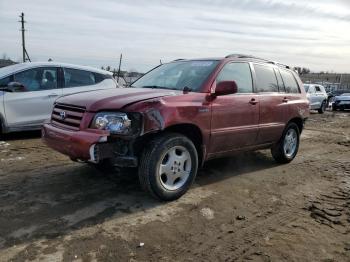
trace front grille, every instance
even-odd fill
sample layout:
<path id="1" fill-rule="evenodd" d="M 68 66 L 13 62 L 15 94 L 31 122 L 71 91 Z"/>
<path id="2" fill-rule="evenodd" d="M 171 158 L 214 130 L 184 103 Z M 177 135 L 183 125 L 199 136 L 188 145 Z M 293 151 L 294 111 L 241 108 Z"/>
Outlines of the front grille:
<path id="1" fill-rule="evenodd" d="M 77 106 L 61 104 L 55 104 L 52 114 L 51 119 L 51 123 L 56 126 L 59 127 L 72 130 L 79 130 L 80 128 L 80 124 L 84 114 L 86 108 Z"/>

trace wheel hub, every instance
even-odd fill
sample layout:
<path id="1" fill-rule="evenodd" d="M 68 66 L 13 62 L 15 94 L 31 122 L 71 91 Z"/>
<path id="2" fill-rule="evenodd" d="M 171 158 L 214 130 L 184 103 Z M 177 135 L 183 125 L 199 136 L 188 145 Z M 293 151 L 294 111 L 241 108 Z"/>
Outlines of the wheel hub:
<path id="1" fill-rule="evenodd" d="M 163 155 L 160 162 L 158 170 L 158 175 L 161 185 L 168 190 L 176 190 L 182 187 L 185 183 L 189 177 L 192 165 L 190 154 L 186 148 L 182 146 L 176 146 L 167 150 Z"/>
<path id="2" fill-rule="evenodd" d="M 289 129 L 286 134 L 284 141 L 284 147 L 283 145 L 285 155 L 288 157 L 292 157 L 294 154 L 297 148 L 297 146 L 298 140 L 296 131 L 293 129 Z"/>

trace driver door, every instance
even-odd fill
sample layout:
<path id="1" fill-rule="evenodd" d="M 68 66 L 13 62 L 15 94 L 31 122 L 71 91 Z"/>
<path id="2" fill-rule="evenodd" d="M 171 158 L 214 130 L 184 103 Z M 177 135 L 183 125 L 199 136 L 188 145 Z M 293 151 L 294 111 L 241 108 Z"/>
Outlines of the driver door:
<path id="1" fill-rule="evenodd" d="M 14 81 L 22 84 L 24 87 L 19 90 L 14 90 L 14 92 L 6 92 L 4 96 L 4 101 L 5 115 L 8 127 L 12 129 L 23 129 L 40 127 L 43 122 L 50 117 L 53 107 L 53 103 L 58 97 L 62 95 L 62 88 L 60 88 L 58 78 L 58 71 L 56 67 L 40 67 L 26 70 L 15 74 L 13 78 Z"/>
<path id="2" fill-rule="evenodd" d="M 226 64 L 219 74 L 216 80 L 216 84 L 222 81 L 235 81 L 237 85 L 237 93 L 228 95 L 218 96 L 213 100 L 212 105 L 211 136 L 209 154 L 219 154 L 236 150 L 254 145 L 256 142 L 259 125 L 259 97 L 254 93 L 252 77 L 250 66 L 248 63 L 234 62 L 232 63 Z"/>

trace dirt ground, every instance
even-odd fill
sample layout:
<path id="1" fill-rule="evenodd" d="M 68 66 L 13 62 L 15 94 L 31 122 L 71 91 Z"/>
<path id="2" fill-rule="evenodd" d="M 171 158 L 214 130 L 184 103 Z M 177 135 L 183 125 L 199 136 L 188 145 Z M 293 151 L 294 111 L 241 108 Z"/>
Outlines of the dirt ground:
<path id="1" fill-rule="evenodd" d="M 171 203 L 159 203 L 140 190 L 136 176 L 132 174 L 102 174 L 85 164 L 72 163 L 68 158 L 49 149 L 40 142 L 40 133 L 27 133 L 8 136 L 0 145 L 0 261 L 219 261 L 350 261 L 350 112 L 328 112 L 324 115 L 312 114 L 302 135 L 300 151 L 295 160 L 287 165 L 276 165 L 268 150 L 245 154 L 226 159 L 211 161 L 201 169 L 194 185 L 184 197 Z"/>

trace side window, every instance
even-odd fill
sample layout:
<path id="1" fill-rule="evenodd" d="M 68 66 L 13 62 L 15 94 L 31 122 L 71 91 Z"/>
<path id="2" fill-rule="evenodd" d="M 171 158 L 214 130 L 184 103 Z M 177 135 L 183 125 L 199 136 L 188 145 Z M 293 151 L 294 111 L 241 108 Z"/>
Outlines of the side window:
<path id="1" fill-rule="evenodd" d="M 315 86 L 316 93 L 317 92 L 321 92 L 321 88 L 319 86 Z"/>
<path id="2" fill-rule="evenodd" d="M 300 93 L 300 91 L 296 80 L 291 72 L 287 71 L 282 69 L 283 70 L 280 70 L 285 86 L 287 94 L 288 93 Z"/>
<path id="3" fill-rule="evenodd" d="M 85 86 L 94 85 L 96 82 L 95 78 L 95 74 L 91 72 L 82 70 L 66 68 L 64 68 L 65 87 L 72 87 Z"/>
<path id="4" fill-rule="evenodd" d="M 94 73 L 95 79 L 95 84 L 102 82 L 103 80 L 111 78 L 112 76 L 102 74 L 98 73 Z"/>
<path id="5" fill-rule="evenodd" d="M 20 83 L 24 86 L 24 90 L 20 90 L 23 91 L 39 91 L 52 89 L 56 89 L 57 87 L 57 69 L 48 67 L 46 68 L 37 68 L 31 69 L 18 73 L 14 75 L 14 81 Z"/>
<path id="6" fill-rule="evenodd" d="M 279 92 L 285 92 L 285 89 L 283 81 L 280 73 L 278 69 L 274 69 L 275 71 L 275 72 L 277 79 Z"/>
<path id="7" fill-rule="evenodd" d="M 219 74 L 216 80 L 217 82 L 218 83 L 222 81 L 230 81 L 234 80 L 237 84 L 238 89 L 238 93 L 252 93 L 253 91 L 252 79 L 250 67 L 248 63 L 228 63 L 230 64 L 226 64 Z"/>
<path id="8" fill-rule="evenodd" d="M 256 77 L 257 79 L 257 91 L 260 92 L 279 92 L 277 80 L 273 67 L 261 65 L 254 65 Z"/>
<path id="9" fill-rule="evenodd" d="M 0 79 L 0 87 L 7 87 L 8 83 L 12 82 L 11 81 L 11 76 L 10 76 Z"/>

